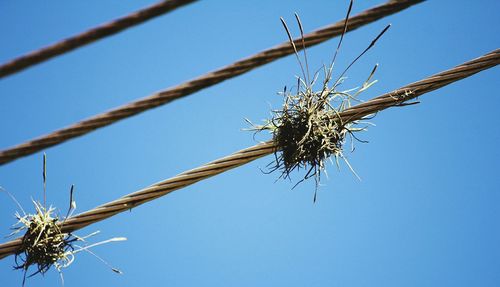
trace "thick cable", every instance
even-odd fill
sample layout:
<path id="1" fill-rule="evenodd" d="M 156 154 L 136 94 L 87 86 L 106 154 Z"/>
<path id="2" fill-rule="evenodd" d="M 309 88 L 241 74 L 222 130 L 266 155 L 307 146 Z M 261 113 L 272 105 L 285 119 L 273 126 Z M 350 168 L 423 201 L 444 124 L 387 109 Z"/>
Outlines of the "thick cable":
<path id="1" fill-rule="evenodd" d="M 62 232 L 72 232 L 130 209 L 200 181 L 237 167 L 277 151 L 277 147 L 271 140 L 242 150 L 194 169 L 182 173 L 169 179 L 162 181 L 113 201 L 72 217 L 65 221 L 62 227 Z M 408 85 L 348 109 L 338 115 L 343 122 L 358 120 L 368 115 L 373 114 L 390 107 L 398 106 L 421 95 L 477 73 L 500 64 L 500 48 L 483 56 L 460 65 L 454 68 L 429 77 L 425 79 Z M 21 245 L 21 237 L 0 245 L 0 259 L 14 253 L 18 252 Z"/>

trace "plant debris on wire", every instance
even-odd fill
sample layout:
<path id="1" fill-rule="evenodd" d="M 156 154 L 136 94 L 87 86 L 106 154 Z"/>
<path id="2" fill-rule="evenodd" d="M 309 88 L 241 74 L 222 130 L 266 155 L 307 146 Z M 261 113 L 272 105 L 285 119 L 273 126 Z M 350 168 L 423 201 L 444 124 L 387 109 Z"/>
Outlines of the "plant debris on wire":
<path id="1" fill-rule="evenodd" d="M 314 88 L 319 76 L 319 70 L 310 78 L 302 26 L 299 16 L 295 14 L 302 38 L 305 68 L 302 64 L 294 41 L 285 21 L 281 19 L 302 71 L 302 77 L 298 77 L 298 82 L 295 91 L 287 91 L 286 87 L 280 94 L 285 98 L 281 109 L 272 111 L 272 117 L 263 125 L 253 125 L 252 129 L 257 131 L 268 130 L 272 133 L 274 142 L 277 147 L 274 161 L 269 172 L 278 170 L 282 173 L 279 178 L 290 178 L 290 174 L 295 170 L 306 169 L 306 175 L 294 187 L 304 180 L 314 177 L 316 184 L 316 189 L 313 201 L 316 201 L 316 192 L 320 182 L 322 172 L 326 173 L 325 162 L 334 159 L 339 168 L 339 159 L 343 160 L 354 174 L 359 178 L 344 154 L 343 149 L 348 137 L 351 143 L 351 151 L 354 151 L 354 140 L 363 142 L 355 134 L 365 130 L 370 123 L 361 120 L 343 121 L 339 114 L 352 106 L 353 101 L 359 102 L 358 96 L 376 82 L 372 78 L 377 68 L 377 64 L 373 69 L 368 78 L 361 87 L 345 91 L 340 91 L 339 87 L 345 79 L 344 75 L 347 71 L 363 54 L 367 52 L 390 26 L 389 24 L 356 59 L 341 73 L 337 80 L 331 81 L 336 57 L 341 46 L 344 35 L 347 30 L 348 20 L 352 7 L 352 0 L 347 13 L 343 32 L 331 63 L 328 67 L 324 66 L 322 70 L 324 74 L 321 89 L 315 92 Z"/>
<path id="2" fill-rule="evenodd" d="M 12 236 L 24 232 L 20 249 L 15 255 L 15 264 L 14 269 L 19 270 L 23 270 L 23 287 L 27 278 L 40 274 L 44 275 L 53 266 L 59 273 L 62 281 L 64 284 L 62 269 L 67 267 L 72 264 L 75 258 L 75 254 L 84 251 L 92 254 L 115 272 L 121 274 L 121 271 L 111 266 L 99 256 L 89 249 L 96 246 L 115 241 L 123 241 L 127 239 L 123 237 L 117 237 L 96 243 L 88 245 L 86 239 L 99 233 L 99 231 L 94 232 L 86 236 L 81 237 L 71 233 L 66 233 L 62 232 L 62 227 L 67 218 L 70 218 L 76 208 L 76 203 L 73 199 L 74 186 L 71 186 L 70 193 L 70 205 L 65 217 L 59 217 L 52 206 L 46 207 L 46 157 L 44 153 L 43 162 L 43 172 L 44 200 L 43 204 L 32 199 L 36 212 L 32 214 L 26 213 L 22 207 L 12 194 L 3 189 L 13 200 L 18 205 L 23 215 L 16 211 L 15 216 L 18 221 L 12 228 L 14 231 L 8 236 Z M 28 271 L 32 265 L 37 269 L 31 274 L 27 276 Z"/>

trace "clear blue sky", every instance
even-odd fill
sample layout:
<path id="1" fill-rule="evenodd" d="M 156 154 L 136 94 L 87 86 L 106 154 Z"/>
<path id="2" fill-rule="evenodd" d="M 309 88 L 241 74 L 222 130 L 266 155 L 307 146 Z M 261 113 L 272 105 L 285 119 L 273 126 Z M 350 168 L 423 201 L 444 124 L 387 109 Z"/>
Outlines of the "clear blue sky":
<path id="1" fill-rule="evenodd" d="M 372 121 L 377 125 L 362 136 L 371 143 L 359 144 L 349 160 L 363 179 L 360 183 L 343 165 L 340 173 L 331 165 L 328 179 L 320 189 L 317 204 L 312 203 L 314 183 L 309 181 L 292 190 L 293 182 L 275 181 L 278 174 L 265 175 L 259 170 L 272 160 L 271 156 L 194 185 L 79 231 L 80 236 L 100 229 L 101 233 L 94 241 L 124 235 L 129 241 L 98 247 L 93 250 L 125 273 L 117 276 L 89 254 L 81 254 L 64 273 L 66 286 L 481 286 L 500 286 L 500 193 L 498 173 L 500 169 L 499 68 L 497 67 L 421 97 L 421 105 L 383 111 Z M 343 18 L 349 1 L 310 0 L 220 1 L 196 3 L 0 81 L 0 148 L 5 148 L 187 80 L 287 40 L 278 18 L 287 18 L 296 33 L 292 12 L 299 12 L 307 32 Z M 300 71 L 294 57 L 286 57 L 237 78 L 47 150 L 48 158 L 48 201 L 66 212 L 69 186 L 74 183 L 79 213 L 191 168 L 256 143 L 251 134 L 240 130 L 248 126 L 243 119 L 260 120 L 268 116 L 270 107 L 280 107 L 281 99 L 276 92 L 295 83 L 294 77 Z M 346 66 L 388 22 L 394 25 L 371 52 L 349 72 L 345 87 L 359 86 L 375 63 L 380 63 L 376 84 L 363 98 L 367 99 L 479 56 L 500 47 L 499 1 L 429 1 L 347 34 L 337 66 Z M 155 1 L 0 1 L 1 62 L 143 7 Z M 0 185 L 12 192 L 26 209 L 33 210 L 29 198 L 42 199 L 41 157 L 39 153 L 0 167 Z M 330 41 L 308 50 L 312 70 L 330 61 L 338 40 Z M 22 272 L 12 270 L 13 256 L 0 261 L 0 286 L 21 286 Z M 0 234 L 8 234 L 16 207 L 6 195 L 0 195 Z M 57 272 L 28 280 L 27 286 L 60 286 Z M 384 1 L 356 1 L 353 14 Z"/>

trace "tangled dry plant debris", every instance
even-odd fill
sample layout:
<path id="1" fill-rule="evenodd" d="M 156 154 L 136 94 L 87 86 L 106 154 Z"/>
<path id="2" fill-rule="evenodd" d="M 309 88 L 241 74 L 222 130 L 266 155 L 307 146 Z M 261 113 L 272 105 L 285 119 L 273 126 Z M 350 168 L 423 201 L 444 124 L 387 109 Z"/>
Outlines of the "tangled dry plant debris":
<path id="1" fill-rule="evenodd" d="M 377 64 L 373 69 L 368 78 L 361 87 L 345 91 L 340 91 L 339 87 L 345 79 L 344 75 L 353 64 L 372 47 L 375 43 L 388 29 L 389 24 L 371 43 L 340 75 L 337 80 L 332 81 L 333 67 L 345 33 L 347 29 L 349 15 L 352 8 L 351 0 L 345 20 L 344 31 L 340 39 L 330 66 L 323 66 L 323 78 L 321 90 L 315 92 L 314 88 L 319 76 L 319 71 L 310 79 L 302 26 L 299 16 L 295 15 L 302 37 L 302 42 L 304 54 L 305 70 L 285 21 L 281 19 L 302 71 L 302 77 L 298 77 L 298 82 L 295 91 L 287 91 L 286 87 L 280 94 L 285 98 L 281 109 L 272 111 L 272 117 L 263 125 L 252 125 L 251 130 L 258 131 L 267 130 L 271 132 L 277 149 L 275 153 L 275 160 L 271 165 L 269 173 L 278 170 L 282 173 L 279 178 L 290 178 L 290 174 L 295 170 L 306 169 L 306 174 L 294 187 L 307 178 L 315 177 L 316 187 L 313 201 L 316 201 L 316 192 L 320 182 L 322 172 L 326 173 L 325 164 L 327 159 L 332 160 L 333 157 L 339 168 L 339 159 L 343 159 L 351 171 L 359 178 L 345 156 L 343 150 L 348 137 L 351 143 L 351 151 L 354 151 L 354 141 L 362 141 L 355 134 L 365 130 L 370 123 L 362 120 L 342 121 L 338 114 L 350 107 L 354 101 L 359 102 L 358 96 L 376 82 L 372 78 L 377 68 Z"/>
<path id="2" fill-rule="evenodd" d="M 3 189 L 13 200 L 18 205 L 23 215 L 16 211 L 15 216 L 18 221 L 12 226 L 13 232 L 7 236 L 13 236 L 18 234 L 24 232 L 20 249 L 15 255 L 15 264 L 14 269 L 23 271 L 23 287 L 26 280 L 28 271 L 31 266 L 36 266 L 36 271 L 29 275 L 28 278 L 38 274 L 44 275 L 53 266 L 59 272 L 63 285 L 64 283 L 62 270 L 72 264 L 75 258 L 75 254 L 85 251 L 93 255 L 109 267 L 115 272 L 121 274 L 121 271 L 111 266 L 103 259 L 89 249 L 96 246 L 111 242 L 127 240 L 123 237 L 117 237 L 96 243 L 88 245 L 86 239 L 99 233 L 99 231 L 94 232 L 86 236 L 81 237 L 71 233 L 66 233 L 61 230 L 67 218 L 71 217 L 76 207 L 76 203 L 73 199 L 74 186 L 71 186 L 70 195 L 70 205 L 65 217 L 61 217 L 57 215 L 53 206 L 46 208 L 46 157 L 44 153 L 43 167 L 44 203 L 32 200 L 35 208 L 35 214 L 26 213 L 22 207 L 12 194 Z"/>
<path id="3" fill-rule="evenodd" d="M 322 172 L 326 172 L 325 166 L 327 160 L 333 159 L 339 168 L 339 159 L 343 160 L 354 174 L 359 178 L 344 154 L 344 146 L 348 138 L 351 144 L 351 151 L 354 151 L 354 141 L 367 142 L 357 138 L 356 133 L 366 130 L 371 123 L 359 120 L 342 122 L 339 113 L 352 106 L 352 101 L 358 101 L 357 96 L 377 81 L 371 79 L 377 67 L 375 67 L 367 80 L 361 87 L 354 90 L 338 91 L 334 87 L 330 88 L 325 84 L 323 90 L 315 93 L 312 89 L 312 85 L 299 90 L 295 93 L 284 90 L 281 94 L 284 98 L 284 103 L 282 109 L 272 111 L 272 117 L 263 125 L 254 125 L 253 130 L 260 131 L 267 130 L 271 132 L 275 143 L 278 148 L 275 152 L 275 158 L 269 172 L 279 170 L 282 174 L 278 177 L 290 179 L 291 174 L 294 170 L 307 169 L 306 174 L 294 187 L 304 180 L 314 177 L 317 188 L 320 182 Z M 305 87 L 303 81 L 300 86 Z M 316 192 L 313 200 L 316 201 Z"/>

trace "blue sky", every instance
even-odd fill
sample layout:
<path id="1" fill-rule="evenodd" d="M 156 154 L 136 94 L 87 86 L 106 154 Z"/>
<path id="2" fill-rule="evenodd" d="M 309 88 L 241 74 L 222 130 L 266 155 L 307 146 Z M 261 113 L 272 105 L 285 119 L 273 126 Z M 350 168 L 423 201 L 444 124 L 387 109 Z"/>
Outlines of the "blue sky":
<path id="1" fill-rule="evenodd" d="M 79 231 L 79 236 L 100 230 L 94 242 L 121 235 L 129 240 L 98 247 L 93 250 L 125 273 L 117 276 L 89 254 L 81 254 L 64 273 L 66 286 L 147 286 L 151 285 L 184 286 L 496 286 L 500 285 L 500 257 L 499 202 L 500 139 L 498 83 L 500 72 L 497 67 L 420 97 L 421 104 L 384 111 L 371 121 L 377 125 L 361 136 L 371 143 L 358 145 L 355 152 L 347 156 L 363 181 L 358 181 L 343 165 L 340 172 L 330 165 L 329 180 L 324 180 L 315 205 L 312 201 L 314 182 L 306 182 L 291 190 L 294 182 L 275 181 L 279 174 L 265 175 L 259 170 L 272 160 L 271 156 L 194 185 Z M 216 1 L 194 4 L 0 81 L 0 148 L 6 148 L 218 68 L 287 40 L 278 18 L 284 15 L 296 36 L 292 12 L 299 12 L 307 32 L 343 18 L 349 1 L 289 1 Z M 70 184 L 75 184 L 78 211 L 82 212 L 171 176 L 256 143 L 251 134 L 240 129 L 248 127 L 243 118 L 259 121 L 269 116 L 270 107 L 281 107 L 281 98 L 275 94 L 285 85 L 292 86 L 300 70 L 294 57 L 288 57 L 197 93 L 47 150 L 48 160 L 48 201 L 65 212 Z M 429 1 L 347 34 L 337 64 L 343 68 L 360 53 L 387 23 L 394 24 L 389 31 L 349 72 L 345 88 L 360 85 L 375 63 L 381 64 L 375 77 L 380 81 L 363 96 L 366 100 L 499 48 L 499 1 L 484 1 Z M 1 62 L 154 3 L 150 1 L 1 1 L 0 8 Z M 26 209 L 32 209 L 30 198 L 42 199 L 41 156 L 40 152 L 0 167 L 0 184 L 14 195 Z M 330 61 L 338 40 L 332 40 L 308 50 L 311 70 Z M 0 261 L 1 286 L 21 286 L 22 272 L 12 270 L 13 256 Z M 0 198 L 0 233 L 7 235 L 17 207 L 6 195 Z M 57 271 L 28 280 L 27 286 L 59 286 Z M 353 14 L 373 6 L 383 1 L 356 1 Z M 298 181 L 302 174 L 294 174 L 293 179 Z"/>

